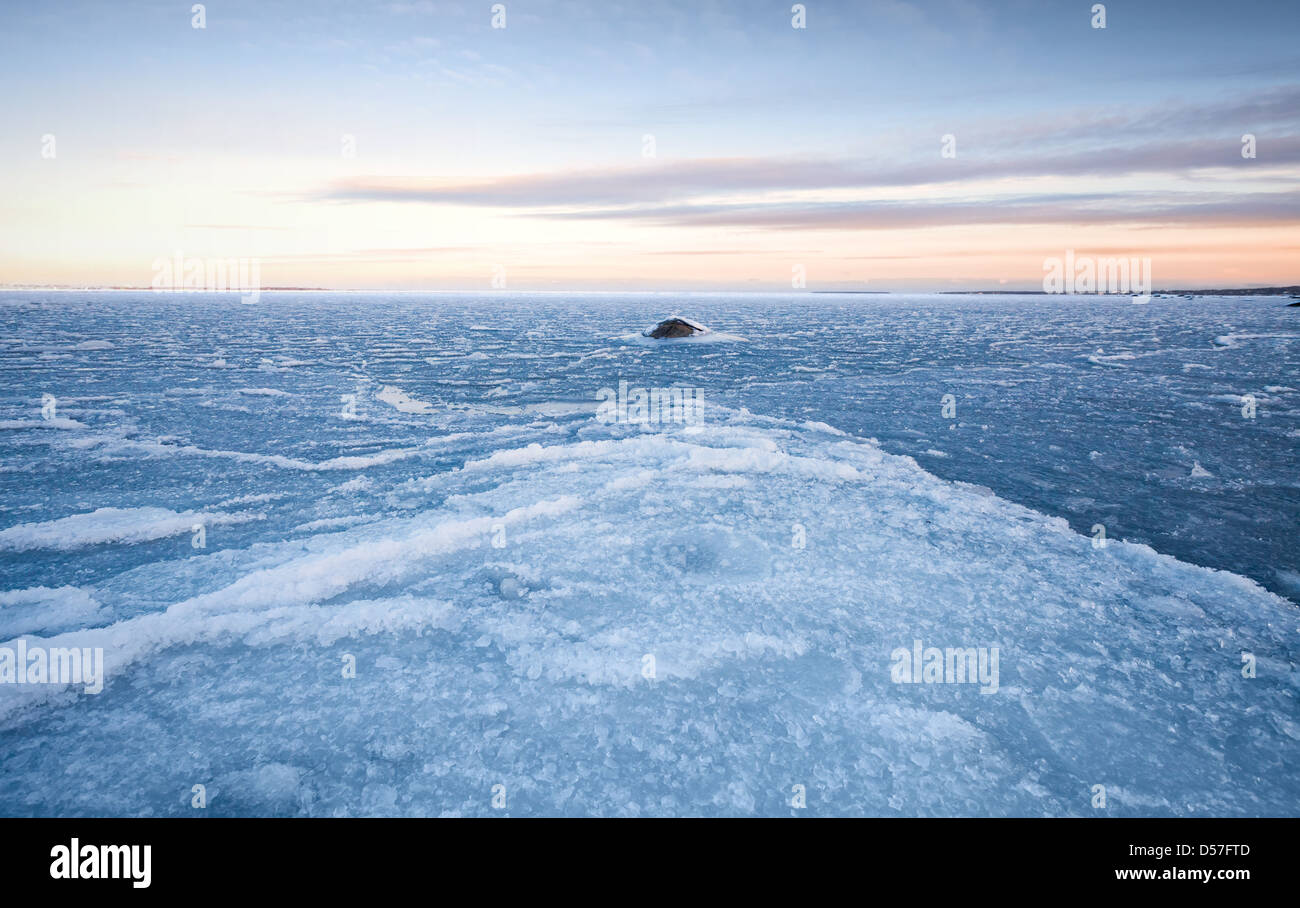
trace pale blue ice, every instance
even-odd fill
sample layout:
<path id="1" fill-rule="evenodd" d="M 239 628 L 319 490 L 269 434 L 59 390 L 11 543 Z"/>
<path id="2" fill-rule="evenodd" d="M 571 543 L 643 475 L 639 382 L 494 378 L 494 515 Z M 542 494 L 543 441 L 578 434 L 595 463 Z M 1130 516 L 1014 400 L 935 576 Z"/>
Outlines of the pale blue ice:
<path id="1" fill-rule="evenodd" d="M 1300 708 L 1297 704 L 1300 573 L 1300 312 L 1276 298 L 1129 299 L 1031 296 L 265 294 L 256 306 L 231 296 L 74 293 L 0 293 L 0 644 L 103 647 L 105 690 L 0 682 L 0 813 L 7 815 L 1235 815 L 1300 813 Z M 895 684 L 893 652 L 923 646 L 999 649 L 997 691 L 969 683 Z M 698 388 L 707 406 L 693 425 L 608 423 L 594 418 L 600 390 Z M 637 332 L 672 313 L 700 320 L 716 332 L 698 341 L 646 342 Z"/>

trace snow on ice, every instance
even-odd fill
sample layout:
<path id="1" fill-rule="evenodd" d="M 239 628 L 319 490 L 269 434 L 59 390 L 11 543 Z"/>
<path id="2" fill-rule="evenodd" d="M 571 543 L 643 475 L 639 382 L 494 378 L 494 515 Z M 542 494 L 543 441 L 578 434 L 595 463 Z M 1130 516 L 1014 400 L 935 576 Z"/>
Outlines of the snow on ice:
<path id="1" fill-rule="evenodd" d="M 123 296 L 84 312 L 73 301 L 13 293 L 0 298 L 11 353 L 3 418 L 0 643 L 103 649 L 105 688 L 92 696 L 71 685 L 0 685 L 0 814 L 190 815 L 192 785 L 204 784 L 211 815 L 669 814 L 1092 815 L 1095 786 L 1106 787 L 1109 814 L 1291 814 L 1300 802 L 1296 653 L 1295 561 L 1234 549 L 1219 503 L 1231 495 L 1266 535 L 1294 532 L 1294 428 L 1294 337 L 1239 299 L 1229 317 L 1192 311 L 1193 304 L 1055 307 L 1038 325 L 1017 300 L 969 302 L 991 329 L 949 299 L 800 308 L 798 336 L 766 339 L 776 304 L 717 301 L 702 316 L 751 340 L 661 347 L 624 342 L 622 332 L 653 320 L 652 300 L 534 301 L 469 337 L 437 327 L 483 319 L 481 307 L 377 299 L 367 322 L 352 299 L 266 294 L 258 307 Z M 623 380 L 645 387 L 704 387 L 710 406 L 696 425 L 596 421 L 596 391 Z M 43 394 L 89 397 L 109 390 L 114 411 L 79 410 L 78 425 L 45 432 L 30 402 Z M 1254 424 L 1206 399 L 1266 385 L 1274 397 Z M 215 381 L 186 344 L 218 336 L 230 383 Z M 976 684 L 926 673 L 931 649 L 950 663 L 969 654 Z M 310 348 L 312 361 L 275 374 L 275 390 L 249 384 L 265 365 Z M 108 344 L 41 361 L 39 346 L 93 333 Z M 1157 346 L 1145 319 L 1201 322 Z M 1181 559 L 1162 549 L 1165 510 L 1180 513 Z M 1281 365 L 1233 379 L 1269 343 Z M 190 329 L 159 337 L 135 328 L 144 315 Z M 1182 369 L 1190 350 L 1223 360 L 1217 372 Z M 248 414 L 202 406 L 241 392 Z M 365 420 L 336 419 L 346 394 Z M 1115 391 L 1145 396 L 1146 420 Z M 207 524 L 206 548 L 190 544 L 197 522 Z M 1125 346 L 1109 324 L 1131 318 Z M 607 324 L 604 334 L 563 328 Z M 1087 529 L 1108 525 L 1104 546 Z"/>

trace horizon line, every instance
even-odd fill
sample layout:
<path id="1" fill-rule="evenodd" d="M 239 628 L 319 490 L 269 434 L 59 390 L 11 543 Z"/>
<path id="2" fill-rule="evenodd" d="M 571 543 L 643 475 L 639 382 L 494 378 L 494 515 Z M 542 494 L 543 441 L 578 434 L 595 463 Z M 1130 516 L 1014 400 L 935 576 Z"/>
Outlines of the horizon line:
<path id="1" fill-rule="evenodd" d="M 1106 292 L 1100 291 L 1061 293 L 1035 289 L 993 288 L 899 289 L 871 290 L 831 288 L 814 290 L 801 288 L 785 290 L 725 289 L 702 289 L 552 288 L 395 288 L 282 286 L 259 288 L 232 288 L 224 290 L 197 288 L 158 289 L 148 286 L 0 284 L 0 292 L 139 292 L 163 295 L 245 295 L 252 292 L 344 293 L 461 294 L 497 295 L 549 293 L 616 294 L 677 294 L 710 295 L 724 294 L 797 296 L 808 295 L 918 295 L 932 294 L 963 295 L 1109 296 L 1128 297 L 1136 295 L 1132 292 Z M 1174 287 L 1154 288 L 1146 292 L 1150 295 L 1171 294 L 1300 295 L 1300 283 L 1213 288 L 1195 287 Z"/>

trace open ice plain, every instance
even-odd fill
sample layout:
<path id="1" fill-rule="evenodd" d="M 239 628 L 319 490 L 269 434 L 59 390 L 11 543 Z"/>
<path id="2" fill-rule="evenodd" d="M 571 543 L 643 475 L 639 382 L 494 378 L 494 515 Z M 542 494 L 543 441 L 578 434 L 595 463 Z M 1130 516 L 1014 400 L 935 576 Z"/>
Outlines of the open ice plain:
<path id="1" fill-rule="evenodd" d="M 119 293 L 0 293 L 0 566 L 0 639 L 104 649 L 105 689 L 0 683 L 0 814 L 189 815 L 202 787 L 208 815 L 564 814 L 1177 815 L 1295 814 L 1300 807 L 1300 709 L 1296 704 L 1300 582 L 1300 355 L 1295 311 L 1269 298 L 1152 299 L 935 296 L 380 295 L 266 293 L 255 307 L 229 297 Z M 706 408 L 692 425 L 595 420 L 599 391 L 628 387 L 698 389 Z M 986 683 L 897 683 L 897 650 L 922 647 L 998 649 L 996 691 Z M 675 312 L 737 337 L 654 344 L 634 333 Z"/>

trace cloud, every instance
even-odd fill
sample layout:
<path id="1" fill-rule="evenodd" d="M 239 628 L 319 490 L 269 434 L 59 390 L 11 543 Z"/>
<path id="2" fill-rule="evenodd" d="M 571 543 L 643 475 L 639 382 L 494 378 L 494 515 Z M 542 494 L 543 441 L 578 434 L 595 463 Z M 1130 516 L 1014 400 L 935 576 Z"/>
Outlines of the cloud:
<path id="1" fill-rule="evenodd" d="M 978 181 L 1041 178 L 1076 179 L 1156 174 L 1180 178 L 1216 170 L 1215 176 L 1276 175 L 1276 169 L 1300 166 L 1300 85 L 1284 85 L 1242 97 L 1224 97 L 1191 105 L 1169 101 L 1144 107 L 1077 108 L 990 123 L 983 120 L 953 126 L 958 152 L 955 158 L 941 157 L 939 136 L 874 141 L 875 160 L 846 156 L 713 157 L 678 160 L 642 160 L 635 164 L 507 175 L 487 180 L 391 176 L 353 177 L 330 185 L 312 198 L 335 201 L 400 202 L 522 209 L 621 209 L 611 213 L 592 212 L 592 216 L 623 217 L 622 209 L 715 200 L 718 196 L 786 192 L 905 189 Z M 1257 137 L 1258 158 L 1241 158 L 1242 136 L 1249 132 Z M 912 15 L 907 4 L 897 4 L 894 13 Z"/>
<path id="2" fill-rule="evenodd" d="M 1140 106 L 1109 105 L 1100 114 L 1095 107 L 1036 111 L 1033 116 L 989 123 L 982 120 L 954 127 L 956 134 L 974 147 L 1010 150 L 1057 145 L 1076 147 L 1081 141 L 1093 144 L 1108 137 L 1160 137 L 1180 144 L 1193 139 L 1202 143 L 1229 143 L 1240 138 L 1241 133 L 1250 132 L 1269 137 L 1294 136 L 1300 129 L 1300 85 L 1284 85 L 1247 96 L 1234 95 L 1215 99 L 1203 99 L 1190 106 L 1176 99 Z"/>
<path id="3" fill-rule="evenodd" d="M 839 158 L 717 158 L 645 163 L 636 166 L 515 175 L 464 182 L 398 177 L 359 177 L 334 184 L 322 195 L 328 200 L 459 205 L 522 210 L 526 215 L 573 220 L 637 220 L 661 225 L 841 229 L 895 229 L 941 225 L 1007 223 L 1189 223 L 1208 224 L 1289 223 L 1300 220 L 1300 206 L 1294 193 L 1276 192 L 1055 193 L 1012 197 L 931 200 L 924 198 L 929 187 L 986 181 L 1052 177 L 1074 180 L 1148 174 L 1171 176 L 1213 172 L 1232 178 L 1265 176 L 1300 165 L 1300 135 L 1261 138 L 1258 159 L 1242 159 L 1239 141 L 1181 141 L 1109 147 L 1015 159 L 941 158 L 937 151 L 929 161 L 868 165 Z M 920 198 L 914 201 L 876 200 L 794 202 L 762 198 L 770 193 L 893 190 L 911 188 Z"/>
<path id="4" fill-rule="evenodd" d="M 679 205 L 611 210 L 548 212 L 546 218 L 642 220 L 664 226 L 733 227 L 790 230 L 873 230 L 1004 224 L 1066 224 L 1078 226 L 1118 224 L 1172 224 L 1206 226 L 1243 226 L 1300 223 L 1300 192 L 1188 194 L 1176 197 L 1126 194 L 1058 195 L 992 200 L 922 201 L 914 202 L 872 201 L 796 204 L 737 204 Z"/>

